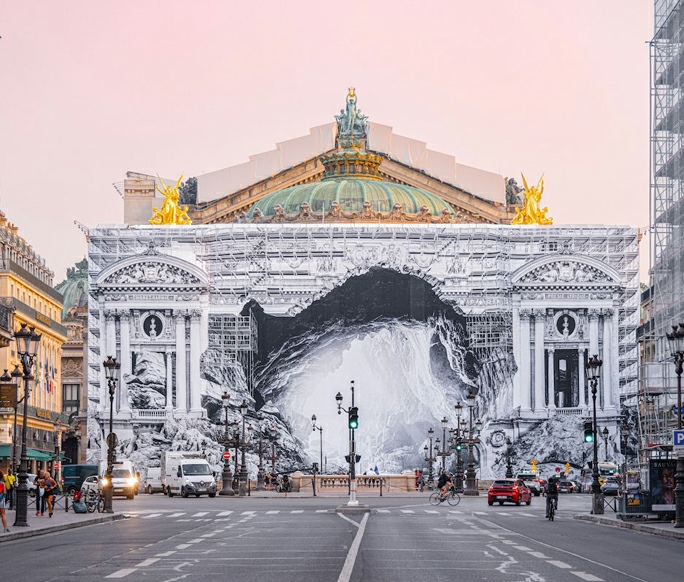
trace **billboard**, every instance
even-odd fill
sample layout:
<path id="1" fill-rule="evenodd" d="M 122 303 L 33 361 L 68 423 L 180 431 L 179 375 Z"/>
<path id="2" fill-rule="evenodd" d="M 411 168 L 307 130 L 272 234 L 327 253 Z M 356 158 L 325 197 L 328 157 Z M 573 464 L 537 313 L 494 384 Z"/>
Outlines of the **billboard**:
<path id="1" fill-rule="evenodd" d="M 675 495 L 674 491 L 675 487 L 676 459 L 656 459 L 650 461 L 650 487 L 653 512 L 675 512 Z"/>

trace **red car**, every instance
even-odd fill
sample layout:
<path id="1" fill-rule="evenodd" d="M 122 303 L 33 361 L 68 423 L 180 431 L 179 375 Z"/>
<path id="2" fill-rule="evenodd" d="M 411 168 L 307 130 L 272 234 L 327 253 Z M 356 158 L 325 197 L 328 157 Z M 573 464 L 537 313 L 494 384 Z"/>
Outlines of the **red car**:
<path id="1" fill-rule="evenodd" d="M 497 479 L 492 484 L 488 492 L 488 503 L 491 507 L 496 500 L 501 505 L 507 501 L 519 505 L 523 502 L 530 506 L 532 494 L 530 490 L 522 480 L 514 479 Z"/>

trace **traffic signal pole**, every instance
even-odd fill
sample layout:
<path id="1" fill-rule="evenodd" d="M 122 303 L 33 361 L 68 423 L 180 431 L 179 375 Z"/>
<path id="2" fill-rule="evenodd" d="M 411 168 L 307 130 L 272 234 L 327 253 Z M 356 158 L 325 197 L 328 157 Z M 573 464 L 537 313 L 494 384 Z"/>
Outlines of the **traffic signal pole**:
<path id="1" fill-rule="evenodd" d="M 348 412 L 348 423 L 350 435 L 350 450 L 349 454 L 350 486 L 349 493 L 350 497 L 347 506 L 355 506 L 359 504 L 356 498 L 356 476 L 355 467 L 356 463 L 355 440 L 355 431 L 351 426 L 351 412 L 356 410 L 354 399 L 354 382 L 352 379 L 351 384 L 351 406 Z"/>

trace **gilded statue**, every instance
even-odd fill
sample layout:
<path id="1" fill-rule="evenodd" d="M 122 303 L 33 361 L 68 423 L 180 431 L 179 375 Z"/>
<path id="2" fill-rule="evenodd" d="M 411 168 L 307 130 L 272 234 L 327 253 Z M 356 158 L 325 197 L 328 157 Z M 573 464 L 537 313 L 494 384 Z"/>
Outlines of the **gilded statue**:
<path id="1" fill-rule="evenodd" d="M 548 207 L 540 208 L 540 202 L 544 187 L 543 174 L 536 186 L 529 187 L 523 174 L 522 179 L 524 187 L 524 192 L 525 202 L 522 208 L 516 206 L 516 215 L 511 222 L 511 224 L 518 225 L 528 225 L 532 224 L 545 225 L 549 225 L 553 223 L 553 219 L 547 215 Z"/>
<path id="2" fill-rule="evenodd" d="M 180 207 L 179 202 L 180 195 L 179 190 L 183 176 L 182 174 L 174 187 L 167 186 L 159 176 L 158 177 L 163 189 L 156 185 L 157 191 L 164 196 L 164 199 L 161 208 L 153 207 L 153 216 L 148 222 L 153 225 L 187 225 L 191 224 L 191 220 L 188 215 L 188 206 Z"/>
<path id="3" fill-rule="evenodd" d="M 334 117 L 338 123 L 338 131 L 340 136 L 349 137 L 355 137 L 360 138 L 366 136 L 366 124 L 367 116 L 361 113 L 361 110 L 356 108 L 357 98 L 354 88 L 350 86 L 347 97 L 346 110 L 340 110 L 340 115 Z"/>

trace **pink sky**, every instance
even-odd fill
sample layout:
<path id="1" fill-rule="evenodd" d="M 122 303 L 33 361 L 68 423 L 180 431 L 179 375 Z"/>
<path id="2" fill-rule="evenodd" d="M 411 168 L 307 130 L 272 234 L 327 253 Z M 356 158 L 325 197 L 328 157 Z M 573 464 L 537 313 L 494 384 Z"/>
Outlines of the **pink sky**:
<path id="1" fill-rule="evenodd" d="M 649 187 L 649 40 L 653 33 L 652 0 L 576 0 L 568 3 L 543 0 L 451 0 L 440 2 L 392 1 L 324 3 L 316 1 L 238 3 L 222 1 L 21 1 L 0 0 L 0 207 L 56 273 L 56 282 L 87 252 L 83 234 L 72 224 L 75 219 L 89 226 L 123 221 L 123 203 L 111 184 L 122 181 L 127 170 L 171 176 L 200 174 L 246 161 L 249 155 L 273 149 L 275 143 L 307 134 L 310 127 L 330 122 L 343 105 L 348 85 L 356 86 L 360 109 L 374 121 L 392 126 L 396 133 L 427 142 L 429 148 L 456 156 L 458 162 L 518 178 L 521 171 L 534 182 L 544 171 L 546 183 L 544 200 L 557 224 L 600 223 L 647 227 Z M 645 280 L 648 261 L 644 256 L 641 279 Z"/>

